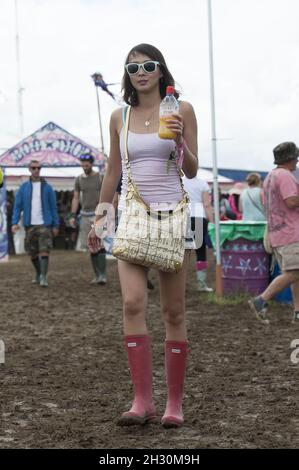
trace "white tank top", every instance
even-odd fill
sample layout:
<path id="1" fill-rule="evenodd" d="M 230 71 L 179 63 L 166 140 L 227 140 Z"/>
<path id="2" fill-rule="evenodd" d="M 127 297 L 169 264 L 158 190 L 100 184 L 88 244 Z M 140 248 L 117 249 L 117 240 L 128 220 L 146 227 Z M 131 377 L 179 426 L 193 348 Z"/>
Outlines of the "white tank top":
<path id="1" fill-rule="evenodd" d="M 140 134 L 128 131 L 128 149 L 130 165 L 133 180 L 143 200 L 154 209 L 165 210 L 174 208 L 181 199 L 183 195 L 178 171 L 174 158 L 175 144 L 173 140 L 168 140 L 160 139 L 157 133 Z M 120 149 L 122 161 L 122 187 L 119 205 L 119 211 L 124 210 L 127 188 L 127 170 L 125 160 L 124 129 L 122 129 L 120 135 Z"/>

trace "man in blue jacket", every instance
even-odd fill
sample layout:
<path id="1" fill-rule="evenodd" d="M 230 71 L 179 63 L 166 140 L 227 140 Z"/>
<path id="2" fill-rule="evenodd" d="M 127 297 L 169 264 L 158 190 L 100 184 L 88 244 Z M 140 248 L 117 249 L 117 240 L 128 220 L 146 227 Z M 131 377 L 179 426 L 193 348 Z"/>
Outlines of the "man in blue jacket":
<path id="1" fill-rule="evenodd" d="M 59 220 L 57 211 L 56 198 L 54 190 L 40 175 L 41 164 L 37 161 L 33 159 L 28 166 L 31 174 L 30 180 L 22 184 L 16 195 L 13 211 L 12 222 L 12 232 L 15 233 L 19 228 L 18 222 L 23 211 L 23 220 L 26 233 L 25 245 L 36 272 L 36 278 L 31 282 L 38 284 L 42 287 L 48 287 L 48 282 L 47 278 L 49 255 L 52 245 L 52 236 L 57 236 L 58 232 Z"/>

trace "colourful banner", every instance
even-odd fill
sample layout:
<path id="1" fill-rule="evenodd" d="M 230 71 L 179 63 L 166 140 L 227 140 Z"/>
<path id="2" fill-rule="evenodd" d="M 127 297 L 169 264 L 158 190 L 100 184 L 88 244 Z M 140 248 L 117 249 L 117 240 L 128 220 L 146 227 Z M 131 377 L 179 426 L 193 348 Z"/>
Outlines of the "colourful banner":
<path id="1" fill-rule="evenodd" d="M 94 156 L 95 162 L 99 169 L 102 174 L 105 170 L 106 157 L 95 148 L 87 144 L 52 122 L 50 122 L 28 137 L 23 140 L 0 156 L 0 166 L 27 167 L 31 160 L 35 159 L 41 162 L 43 166 L 53 167 L 54 166 L 62 167 L 69 166 L 80 166 L 79 159 L 81 155 L 88 152 Z"/>
<path id="2" fill-rule="evenodd" d="M 8 259 L 8 242 L 7 229 L 6 206 L 6 195 L 5 182 L 4 185 L 0 190 L 0 262 L 7 261 Z"/>

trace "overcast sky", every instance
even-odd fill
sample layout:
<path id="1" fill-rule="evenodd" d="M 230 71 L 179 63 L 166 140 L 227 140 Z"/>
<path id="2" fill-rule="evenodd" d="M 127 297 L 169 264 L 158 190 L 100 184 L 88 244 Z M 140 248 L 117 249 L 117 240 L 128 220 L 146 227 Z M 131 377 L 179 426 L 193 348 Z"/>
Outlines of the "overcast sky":
<path id="1" fill-rule="evenodd" d="M 20 49 L 21 81 L 23 87 L 24 135 L 20 135 L 17 95 L 15 0 L 0 0 L 0 146 L 3 151 L 51 120 L 96 147 L 100 147 L 100 139 L 95 88 L 89 75 L 99 70 L 107 82 L 119 82 L 122 76 L 125 56 L 133 46 L 142 42 L 151 43 L 161 50 L 185 100 L 190 101 L 194 107 L 198 121 L 199 133 L 199 160 L 201 166 L 212 166 L 207 9 L 207 0 L 18 0 Z M 299 146 L 299 0 L 212 0 L 213 15 L 214 59 L 218 166 L 224 168 L 238 168 L 256 170 L 269 170 L 272 166 L 272 148 L 284 140 L 294 140 Z M 100 93 L 105 152 L 109 150 L 109 120 L 111 112 L 117 105 L 106 93 Z M 112 91 L 120 95 L 120 85 L 111 87 Z"/>

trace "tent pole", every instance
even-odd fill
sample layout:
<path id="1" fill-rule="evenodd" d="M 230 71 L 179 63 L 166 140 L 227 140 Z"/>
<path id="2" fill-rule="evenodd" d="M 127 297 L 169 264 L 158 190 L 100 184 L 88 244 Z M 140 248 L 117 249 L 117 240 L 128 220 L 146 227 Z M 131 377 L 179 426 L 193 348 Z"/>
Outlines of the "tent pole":
<path id="1" fill-rule="evenodd" d="M 215 224 L 216 250 L 216 296 L 219 297 L 223 295 L 222 270 L 221 262 L 220 239 L 220 222 L 219 199 L 218 174 L 217 161 L 217 145 L 216 130 L 215 107 L 214 80 L 213 50 L 212 14 L 211 5 L 211 0 L 207 0 L 208 12 L 209 49 L 210 80 L 211 119 L 212 144 L 213 164 L 213 186 L 214 202 Z"/>

